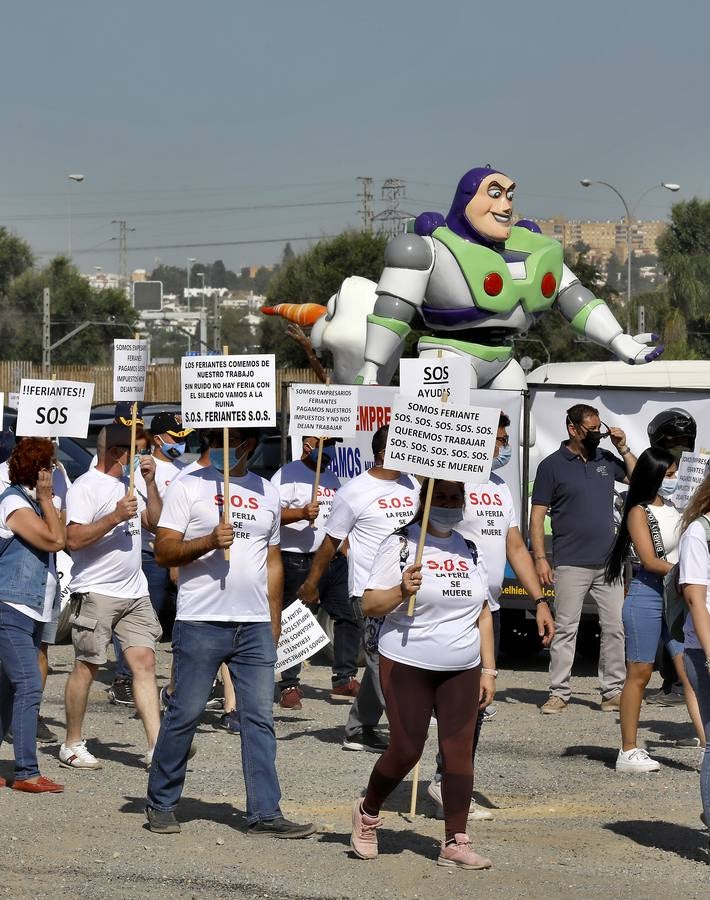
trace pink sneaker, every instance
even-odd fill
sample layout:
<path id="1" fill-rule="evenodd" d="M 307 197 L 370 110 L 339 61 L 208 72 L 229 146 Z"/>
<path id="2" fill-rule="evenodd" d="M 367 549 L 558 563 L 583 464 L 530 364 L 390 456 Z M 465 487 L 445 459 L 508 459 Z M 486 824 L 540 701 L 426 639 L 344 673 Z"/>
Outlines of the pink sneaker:
<path id="1" fill-rule="evenodd" d="M 491 860 L 479 855 L 472 849 L 468 836 L 461 833 L 456 833 L 454 842 L 449 844 L 443 842 L 440 854 L 437 860 L 437 865 L 441 866 L 480 870 L 490 868 L 492 864 Z"/>
<path id="2" fill-rule="evenodd" d="M 378 854 L 378 841 L 376 831 L 382 824 L 382 819 L 378 817 L 371 817 L 365 814 L 362 809 L 362 800 L 358 799 L 353 806 L 352 819 L 352 831 L 350 845 L 354 853 L 361 859 L 375 859 Z"/>

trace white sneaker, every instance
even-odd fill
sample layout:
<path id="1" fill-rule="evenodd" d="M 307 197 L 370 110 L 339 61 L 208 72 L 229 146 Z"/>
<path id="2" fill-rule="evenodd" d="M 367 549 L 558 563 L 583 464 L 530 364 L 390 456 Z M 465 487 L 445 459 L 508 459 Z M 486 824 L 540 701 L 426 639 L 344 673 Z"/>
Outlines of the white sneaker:
<path id="1" fill-rule="evenodd" d="M 434 817 L 439 820 L 443 820 L 444 816 L 443 803 L 440 777 L 434 776 L 427 788 L 427 793 L 435 805 Z M 471 798 L 468 815 L 468 821 L 479 820 L 477 821 L 488 820 L 493 818 L 492 814 L 487 810 L 477 806 L 474 799 Z"/>
<path id="2" fill-rule="evenodd" d="M 660 770 L 660 765 L 657 761 L 653 760 L 645 750 L 640 748 L 634 748 L 628 751 L 619 750 L 616 765 L 616 771 L 630 773 L 644 773 L 656 771 Z"/>
<path id="3" fill-rule="evenodd" d="M 69 768 L 88 769 L 101 769 L 102 766 L 98 759 L 89 752 L 86 747 L 86 741 L 82 740 L 77 744 L 70 746 L 62 744 L 59 751 L 59 763 L 61 767 Z"/>

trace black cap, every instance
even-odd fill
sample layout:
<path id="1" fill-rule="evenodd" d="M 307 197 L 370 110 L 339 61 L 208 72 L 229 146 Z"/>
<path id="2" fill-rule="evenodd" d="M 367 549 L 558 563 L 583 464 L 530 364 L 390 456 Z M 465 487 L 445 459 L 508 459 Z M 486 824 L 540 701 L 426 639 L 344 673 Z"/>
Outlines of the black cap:
<path id="1" fill-rule="evenodd" d="M 127 401 L 122 401 L 115 404 L 114 423 L 130 427 L 133 419 L 133 402 Z M 143 412 L 144 402 L 139 401 L 136 404 L 137 410 L 136 425 L 144 427 Z"/>
<path id="2" fill-rule="evenodd" d="M 106 437 L 106 441 L 105 445 L 107 450 L 113 447 L 130 447 L 131 441 L 131 429 L 123 424 L 113 423 L 105 426 Z"/>
<path id="3" fill-rule="evenodd" d="M 184 438 L 193 431 L 193 429 L 185 427 L 180 414 L 166 411 L 157 413 L 152 419 L 150 425 L 150 432 L 155 435 L 164 434 L 168 434 L 176 438 Z"/>

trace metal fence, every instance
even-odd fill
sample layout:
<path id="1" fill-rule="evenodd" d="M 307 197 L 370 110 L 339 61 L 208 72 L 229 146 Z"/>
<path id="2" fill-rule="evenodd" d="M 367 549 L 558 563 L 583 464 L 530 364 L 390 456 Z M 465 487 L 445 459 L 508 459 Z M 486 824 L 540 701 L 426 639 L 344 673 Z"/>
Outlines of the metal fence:
<path id="1" fill-rule="evenodd" d="M 90 382 L 95 383 L 94 405 L 113 403 L 113 369 L 110 365 L 100 367 L 76 365 L 52 367 L 52 373 L 59 380 Z M 145 399 L 149 402 L 181 402 L 180 365 L 153 365 L 148 367 Z M 22 378 L 39 379 L 45 377 L 41 365 L 26 361 L 0 361 L 0 391 L 4 391 L 6 404 L 8 392 L 18 392 Z M 276 368 L 276 397 L 277 409 L 281 408 L 282 384 L 292 382 L 309 383 L 318 382 L 314 372 L 309 368 Z"/>

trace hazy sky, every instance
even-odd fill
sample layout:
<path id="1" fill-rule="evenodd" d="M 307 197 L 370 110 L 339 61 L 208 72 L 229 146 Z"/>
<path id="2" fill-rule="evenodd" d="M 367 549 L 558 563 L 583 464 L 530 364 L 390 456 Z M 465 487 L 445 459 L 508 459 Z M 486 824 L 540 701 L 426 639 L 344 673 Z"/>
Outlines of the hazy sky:
<path id="1" fill-rule="evenodd" d="M 278 260 L 285 240 L 329 234 L 359 223 L 356 176 L 374 176 L 377 212 L 382 180 L 395 176 L 407 181 L 406 211 L 447 210 L 456 181 L 469 167 L 490 162 L 517 180 L 516 210 L 531 217 L 619 218 L 620 201 L 604 187 L 581 188 L 580 176 L 610 181 L 633 203 L 646 189 L 663 180 L 681 183 L 680 194 L 652 191 L 637 209 L 642 218 L 665 218 L 673 198 L 710 197 L 709 8 L 698 3 L 539 0 L 535 3 L 482 4 L 469 0 L 384 0 L 275 2 L 130 0 L 110 4 L 93 0 L 4 4 L 0 64 L 3 88 L 0 152 L 0 222 L 25 237 L 39 255 L 67 252 L 71 202 L 73 258 L 83 271 L 117 269 L 116 218 L 129 221 L 130 267 L 152 268 L 156 259 L 183 266 L 188 255 L 206 261 L 221 257 L 229 267 Z M 67 182 L 69 173 L 85 174 L 82 185 Z"/>

